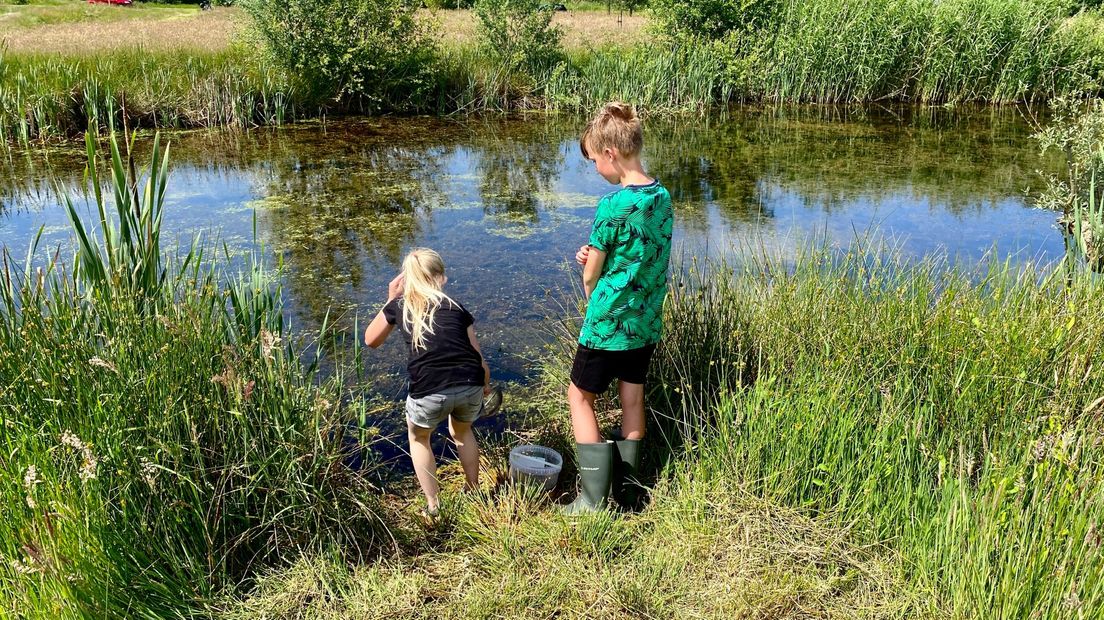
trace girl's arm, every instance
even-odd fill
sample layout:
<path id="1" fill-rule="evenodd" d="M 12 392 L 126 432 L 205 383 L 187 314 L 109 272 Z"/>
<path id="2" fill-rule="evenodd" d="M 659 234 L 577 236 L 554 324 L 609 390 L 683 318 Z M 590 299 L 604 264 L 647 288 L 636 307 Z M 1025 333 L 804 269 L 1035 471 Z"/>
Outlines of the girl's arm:
<path id="1" fill-rule="evenodd" d="M 380 311 L 366 329 L 364 335 L 364 340 L 366 345 L 374 349 L 379 347 L 387 338 L 391 332 L 394 326 L 388 323 L 382 311 Z"/>
<path id="2" fill-rule="evenodd" d="M 478 343 L 473 325 L 469 325 L 467 329 L 469 340 L 474 349 L 480 354 L 482 366 L 485 374 L 484 387 L 484 393 L 485 395 L 490 393 L 490 372 L 489 367 L 486 361 L 483 357 Z"/>
<path id="3" fill-rule="evenodd" d="M 394 326 L 387 322 L 385 315 L 380 311 L 365 330 L 364 339 L 366 345 L 374 349 L 379 347 L 387 338 L 391 332 Z M 402 294 L 404 282 L 404 277 L 400 274 L 394 278 L 389 282 L 387 304 Z"/>
<path id="4" fill-rule="evenodd" d="M 583 272 L 583 284 L 586 299 L 589 299 L 601 275 L 607 253 L 591 246 L 587 255 L 586 263 Z"/>

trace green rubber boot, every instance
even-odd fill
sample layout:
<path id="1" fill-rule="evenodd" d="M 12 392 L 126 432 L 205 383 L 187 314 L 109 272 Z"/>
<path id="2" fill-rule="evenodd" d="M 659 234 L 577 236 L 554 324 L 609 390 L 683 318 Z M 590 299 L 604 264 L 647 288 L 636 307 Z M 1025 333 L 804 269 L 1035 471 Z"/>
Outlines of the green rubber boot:
<path id="1" fill-rule="evenodd" d="M 607 509 L 613 469 L 614 443 L 609 440 L 599 443 L 577 444 L 577 459 L 580 482 L 580 491 L 576 500 L 562 508 L 563 514 L 572 515 Z"/>
<path id="2" fill-rule="evenodd" d="M 642 486 L 638 478 L 640 464 L 642 452 L 642 440 L 621 439 L 620 435 L 614 434 L 615 451 L 614 466 L 615 475 L 612 485 L 612 495 L 617 504 L 626 510 L 633 511 L 639 510 Z"/>

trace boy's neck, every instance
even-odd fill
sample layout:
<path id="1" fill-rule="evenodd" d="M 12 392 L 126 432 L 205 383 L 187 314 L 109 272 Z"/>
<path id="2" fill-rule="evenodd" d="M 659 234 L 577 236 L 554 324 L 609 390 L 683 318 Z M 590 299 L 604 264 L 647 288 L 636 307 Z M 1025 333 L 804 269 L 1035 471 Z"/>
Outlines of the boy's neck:
<path id="1" fill-rule="evenodd" d="M 622 187 L 626 187 L 640 185 L 647 185 L 652 183 L 654 179 L 645 173 L 638 157 L 618 162 L 621 170 L 620 177 L 620 183 Z"/>

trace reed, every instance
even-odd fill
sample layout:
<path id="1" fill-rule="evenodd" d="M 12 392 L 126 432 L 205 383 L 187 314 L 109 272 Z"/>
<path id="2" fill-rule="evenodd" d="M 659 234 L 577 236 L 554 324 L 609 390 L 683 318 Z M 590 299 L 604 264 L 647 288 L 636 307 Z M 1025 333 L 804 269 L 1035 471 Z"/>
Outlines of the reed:
<path id="1" fill-rule="evenodd" d="M 191 52 L 182 58 L 174 52 L 133 49 L 94 55 L 61 55 L 0 52 L 0 137 L 10 141 L 27 141 L 79 136 L 91 123 L 105 134 L 111 127 L 148 128 L 230 127 L 239 128 L 275 124 L 319 113 L 322 99 L 258 57 L 241 49 L 210 53 Z"/>
<path id="2" fill-rule="evenodd" d="M 158 240 L 169 154 L 155 142 L 150 170 L 137 175 L 128 151 L 110 139 L 109 201 L 99 190 L 97 142 L 88 137 L 89 177 L 96 189 L 89 193 L 98 221 L 84 221 L 81 206 L 69 206 L 78 252 L 71 263 L 58 254 L 42 257 L 34 244 L 18 264 L 5 249 L 0 274 L 0 436 L 1 456 L 0 517 L 6 525 L 0 537 L 0 609 L 5 616 L 50 618 L 190 616 L 221 592 L 264 567 L 289 561 L 307 550 L 371 558 L 389 540 L 373 488 L 364 474 L 344 467 L 345 425 L 363 405 L 343 405 L 340 375 L 324 381 L 300 361 L 299 351 L 283 324 L 279 289 L 258 258 L 244 276 L 232 278 L 200 246 L 167 255 Z"/>
<path id="3" fill-rule="evenodd" d="M 686 0 L 660 2 L 657 14 L 660 35 L 680 45 L 710 45 L 725 66 L 723 73 L 741 99 L 783 102 L 859 102 L 899 100 L 933 103 L 973 101 L 997 104 L 1046 101 L 1057 96 L 1100 92 L 1104 30 L 1099 13 L 1089 12 L 1069 17 L 1069 4 L 1063 1 L 1007 0 L 890 0 L 882 3 L 865 0 L 753 1 L 758 17 L 746 25 L 740 14 L 724 14 L 726 4 Z M 684 7 L 718 11 L 718 17 L 732 20 L 738 26 L 720 34 L 708 28 L 717 20 L 703 19 L 700 26 L 686 26 L 686 15 L 697 15 Z"/>

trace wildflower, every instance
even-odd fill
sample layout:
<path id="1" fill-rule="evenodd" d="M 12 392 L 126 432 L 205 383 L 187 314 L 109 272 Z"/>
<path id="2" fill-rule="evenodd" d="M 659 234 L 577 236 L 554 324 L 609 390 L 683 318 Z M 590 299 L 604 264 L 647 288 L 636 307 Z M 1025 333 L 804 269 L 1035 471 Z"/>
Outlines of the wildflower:
<path id="1" fill-rule="evenodd" d="M 17 559 L 12 561 L 10 565 L 17 574 L 25 575 L 42 572 L 42 567 L 37 564 L 33 557 L 29 557 L 25 562 Z"/>
<path id="2" fill-rule="evenodd" d="M 1032 454 L 1036 461 L 1042 461 L 1049 455 L 1056 442 L 1055 437 L 1051 435 L 1047 435 L 1035 441 L 1032 450 Z"/>
<path id="3" fill-rule="evenodd" d="M 93 357 L 89 360 L 89 364 L 95 367 L 102 368 L 110 371 L 116 374 L 118 374 L 117 368 L 114 364 L 99 357 Z"/>
<path id="4" fill-rule="evenodd" d="M 143 456 L 140 460 L 141 474 L 144 481 L 152 487 L 156 486 L 158 469 L 155 465 Z"/>
<path id="5" fill-rule="evenodd" d="M 33 509 L 36 508 L 36 503 L 34 497 L 35 488 L 41 481 L 37 475 L 37 468 L 33 465 L 29 465 L 26 471 L 23 481 L 26 494 L 26 502 L 29 507 Z"/>
<path id="6" fill-rule="evenodd" d="M 1070 593 L 1063 599 L 1062 604 L 1066 609 L 1075 610 L 1081 609 L 1082 603 L 1077 591 L 1077 585 L 1075 582 L 1071 587 Z"/>
<path id="7" fill-rule="evenodd" d="M 64 430 L 61 435 L 60 440 L 62 444 L 81 452 L 83 459 L 78 474 L 81 480 L 85 482 L 96 478 L 98 466 L 98 459 L 92 450 L 90 446 L 86 445 L 82 440 L 69 430 Z"/>

